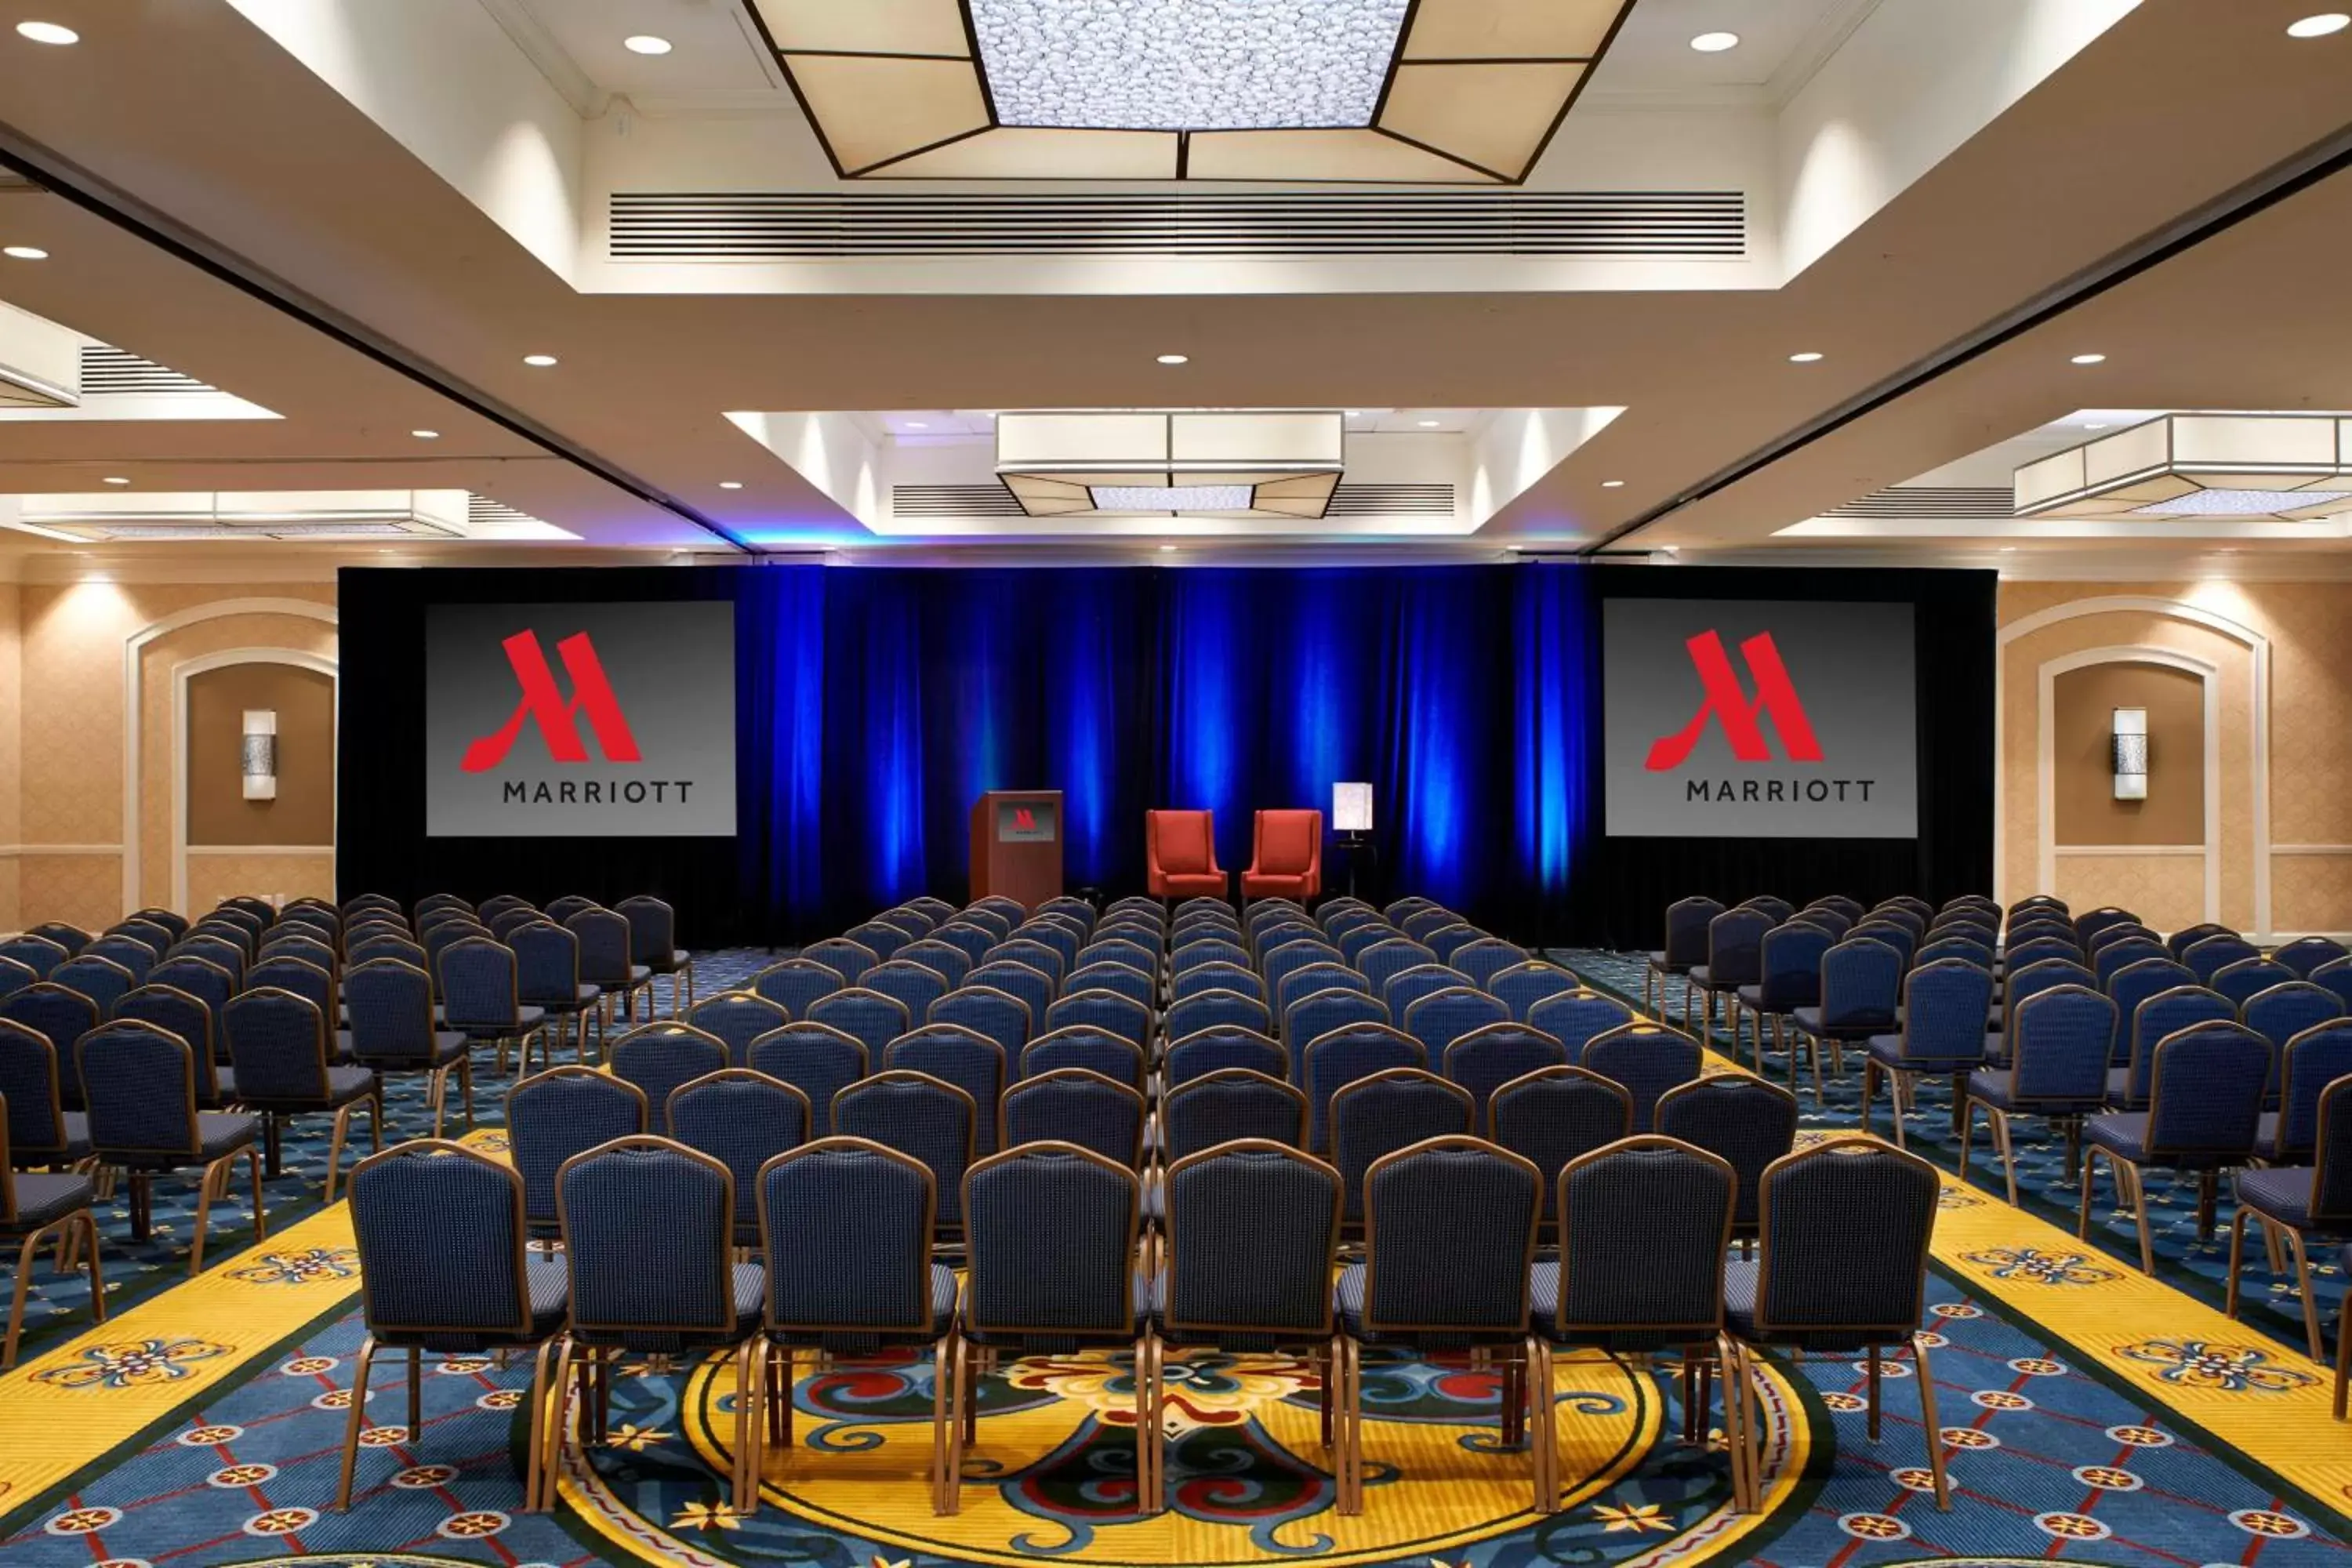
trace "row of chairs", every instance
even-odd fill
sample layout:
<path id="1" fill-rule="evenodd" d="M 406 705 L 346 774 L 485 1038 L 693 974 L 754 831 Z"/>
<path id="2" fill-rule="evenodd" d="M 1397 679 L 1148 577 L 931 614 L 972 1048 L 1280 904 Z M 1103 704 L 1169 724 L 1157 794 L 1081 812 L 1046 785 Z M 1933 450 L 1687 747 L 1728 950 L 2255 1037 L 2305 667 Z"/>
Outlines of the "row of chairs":
<path id="1" fill-rule="evenodd" d="M 959 1183 L 957 1205 L 968 1217 L 968 1269 L 961 1282 L 935 1249 L 940 1187 L 926 1164 L 869 1139 L 835 1135 L 769 1157 L 750 1174 L 675 1140 L 626 1133 L 568 1157 L 555 1174 L 561 1258 L 530 1250 L 524 1174 L 453 1144 L 409 1142 L 362 1163 L 351 1187 L 369 1335 L 356 1361 L 337 1506 L 350 1507 L 371 1370 L 381 1350 L 405 1352 L 414 1439 L 422 1355 L 534 1351 L 526 1506 L 545 1510 L 575 1418 L 584 1443 L 604 1435 L 604 1388 L 620 1354 L 729 1355 L 735 1364 L 734 1511 L 756 1511 L 768 1447 L 792 1444 L 791 1366 L 803 1352 L 853 1357 L 929 1349 L 934 1363 L 930 1481 L 935 1512 L 957 1511 L 965 1452 L 978 1445 L 982 1359 L 1129 1350 L 1136 1368 L 1137 1513 L 1158 1513 L 1165 1497 L 1161 1436 L 1167 1356 L 1202 1348 L 1244 1354 L 1300 1345 L 1323 1367 L 1323 1433 L 1343 1515 L 1363 1510 L 1363 1352 L 1486 1353 L 1506 1366 L 1501 1437 L 1530 1454 L 1538 1512 L 1558 1508 L 1553 1357 L 1558 1351 L 1681 1352 L 1687 1366 L 1720 1371 L 1737 1506 L 1758 1508 L 1765 1440 L 1753 1395 L 1756 1352 L 1867 1353 L 1872 1437 L 1878 1436 L 1881 1354 L 1909 1347 L 1937 1505 L 1949 1507 L 1927 1344 L 1918 1331 L 1937 1179 L 1924 1161 L 1867 1140 L 1839 1140 L 1774 1160 L 1754 1181 L 1759 1241 L 1754 1258 L 1728 1258 L 1743 1181 L 1722 1158 L 1666 1136 L 1624 1138 L 1582 1154 L 1549 1184 L 1530 1162 L 1471 1136 L 1433 1136 L 1385 1154 L 1366 1173 L 1362 1258 L 1343 1259 L 1344 1178 L 1334 1166 L 1283 1143 L 1238 1138 L 1183 1157 L 1168 1173 L 1161 1251 L 1143 1246 L 1146 1193 L 1130 1168 L 1072 1143 L 1023 1143 L 974 1164 Z M 1545 1208 L 1557 1215 L 1557 1250 L 1538 1255 Z M 741 1260 L 748 1207 L 760 1260 Z"/>

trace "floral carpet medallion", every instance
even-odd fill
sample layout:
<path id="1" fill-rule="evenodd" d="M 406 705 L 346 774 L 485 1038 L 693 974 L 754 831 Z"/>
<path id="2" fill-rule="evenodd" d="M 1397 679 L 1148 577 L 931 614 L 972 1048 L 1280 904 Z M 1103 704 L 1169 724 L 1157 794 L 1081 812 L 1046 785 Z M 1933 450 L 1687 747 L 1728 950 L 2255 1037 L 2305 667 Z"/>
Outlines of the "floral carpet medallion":
<path id="1" fill-rule="evenodd" d="M 1469 1363 L 1367 1359 L 1364 1378 L 1365 1512 L 1339 1516 L 1322 1432 L 1320 1369 L 1304 1357 L 1194 1352 L 1166 1363 L 1164 1511 L 1148 1521 L 1137 1516 L 1135 1387 L 1131 1355 L 1087 1354 L 1007 1363 L 982 1381 L 977 1438 L 965 1447 L 961 1511 L 939 1518 L 929 1510 L 932 1381 L 929 1357 L 879 1357 L 803 1373 L 794 1389 L 794 1444 L 766 1447 L 760 1514 L 734 1516 L 717 1479 L 730 1468 L 736 1394 L 731 1363 L 717 1360 L 684 1374 L 615 1378 L 608 1440 L 566 1464 L 563 1498 L 605 1542 L 635 1554 L 718 1564 L 803 1559 L 819 1539 L 870 1542 L 875 1561 L 1251 1563 L 1296 1556 L 1344 1564 L 1656 1564 L 1717 1550 L 1790 1504 L 1813 1441 L 1807 1413 L 1777 1371 L 1768 1375 L 1768 1510 L 1760 1521 L 1730 1513 L 1727 1457 L 1712 1414 L 1705 1443 L 1684 1443 L 1678 1366 L 1583 1356 L 1560 1362 L 1554 1394 L 1562 1489 L 1558 1512 L 1536 1514 L 1528 1448 L 1500 1442 L 1500 1371 Z"/>

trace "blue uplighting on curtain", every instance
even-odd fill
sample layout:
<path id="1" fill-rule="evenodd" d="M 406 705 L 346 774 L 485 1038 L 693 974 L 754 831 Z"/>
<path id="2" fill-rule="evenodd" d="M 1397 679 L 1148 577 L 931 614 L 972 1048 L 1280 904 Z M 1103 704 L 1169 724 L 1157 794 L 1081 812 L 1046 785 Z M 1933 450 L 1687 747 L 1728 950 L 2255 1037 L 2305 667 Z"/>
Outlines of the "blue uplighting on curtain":
<path id="1" fill-rule="evenodd" d="M 1205 807 L 1216 813 L 1219 859 L 1235 874 L 1250 864 L 1253 811 L 1279 805 L 1328 809 L 1333 782 L 1367 779 L 1377 792 L 1373 853 L 1389 893 L 1422 891 L 1514 932 L 1532 934 L 1560 900 L 1587 826 L 1584 733 L 1593 669 L 1585 572 L 1567 566 L 1255 570 L 900 570 L 789 566 L 737 573 L 743 747 L 739 777 L 746 895 L 765 906 L 781 941 L 833 931 L 922 891 L 961 900 L 969 880 L 969 813 L 974 797 L 992 787 L 1063 790 L 1066 879 L 1118 893 L 1143 886 L 1143 812 L 1153 807 Z"/>

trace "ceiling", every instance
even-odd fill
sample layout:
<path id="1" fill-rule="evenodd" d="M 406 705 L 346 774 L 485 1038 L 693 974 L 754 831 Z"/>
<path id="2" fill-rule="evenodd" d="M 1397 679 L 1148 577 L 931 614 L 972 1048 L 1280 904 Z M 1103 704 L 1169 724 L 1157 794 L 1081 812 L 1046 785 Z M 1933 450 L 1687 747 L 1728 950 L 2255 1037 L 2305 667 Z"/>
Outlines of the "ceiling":
<path id="1" fill-rule="evenodd" d="M 1182 539 L 1185 559 L 1490 558 L 1509 548 L 1759 562 L 1891 561 L 2139 574 L 2231 555 L 2227 570 L 2329 574 L 2347 552 L 2341 531 L 2061 529 L 1981 505 L 2018 465 L 2084 438 L 2084 426 L 2180 410 L 2352 411 L 2352 308 L 2336 276 L 2352 222 L 2351 32 L 2297 41 L 2284 30 L 2319 0 L 1635 0 L 1584 92 L 1521 186 L 1460 194 L 1388 184 L 842 182 L 741 0 L 23 0 L 18 9 L 81 34 L 60 48 L 0 33 L 0 154 L 25 177 L 0 184 L 0 244 L 47 254 L 0 260 L 0 296 L 49 347 L 95 344 L 187 379 L 199 394 L 93 395 L 72 409 L 0 405 L 0 573 L 34 576 L 89 567 L 318 572 L 341 560 L 663 560 L 825 552 L 841 559 L 1119 559 Z M 1348 413 L 1347 508 L 1298 526 L 1053 528 L 986 498 L 999 409 L 1329 409 Z M 398 539 L 60 540 L 6 527 L 55 498 L 99 496 L 163 513 L 188 495 L 400 493 L 480 497 L 481 515 L 543 520 L 545 530 L 404 531 Z M 724 254 L 688 254 L 680 232 L 723 236 Z M 1733 30 L 1738 47 L 1703 54 L 1692 37 Z M 1454 486 L 1444 508 L 1403 486 Z M 891 489 L 931 487 L 901 514 Z M 632 202 L 661 221 L 624 232 Z"/>

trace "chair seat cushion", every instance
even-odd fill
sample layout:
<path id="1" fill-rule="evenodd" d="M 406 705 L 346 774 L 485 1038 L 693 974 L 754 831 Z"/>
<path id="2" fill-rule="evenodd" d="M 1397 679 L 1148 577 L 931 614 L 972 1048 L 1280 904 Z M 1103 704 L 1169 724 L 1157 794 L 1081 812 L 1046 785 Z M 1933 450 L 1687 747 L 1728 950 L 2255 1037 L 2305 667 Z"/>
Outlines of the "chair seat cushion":
<path id="1" fill-rule="evenodd" d="M 1177 898 L 1202 896 L 1223 898 L 1228 890 L 1227 877 L 1222 872 L 1188 872 L 1169 871 L 1160 873 L 1160 881 L 1167 897 Z"/>
<path id="2" fill-rule="evenodd" d="M 92 1151 L 89 1135 L 88 1117 L 85 1112 L 69 1110 L 59 1113 L 65 1145 L 61 1150 L 34 1149 L 19 1146 L 10 1149 L 11 1162 L 18 1165 L 74 1163 L 89 1155 Z"/>
<path id="3" fill-rule="evenodd" d="M 2256 1156 L 2269 1163 L 2279 1163 L 2279 1130 L 2281 1119 L 2277 1112 L 2269 1111 L 2262 1114 L 2259 1119 L 2255 1148 Z M 2313 1152 L 2300 1149 L 2297 1152 L 2298 1157 L 2307 1157 Z"/>
<path id="4" fill-rule="evenodd" d="M 2142 1111 L 2111 1112 L 2092 1117 L 2084 1125 L 2084 1134 L 2087 1142 L 2108 1151 L 2126 1160 L 2138 1163 L 2147 1159 L 2146 1141 L 2150 1119 L 2148 1113 Z"/>
<path id="5" fill-rule="evenodd" d="M 536 1005 L 520 1005 L 513 1023 L 491 1022 L 472 1022 L 448 1019 L 445 1008 L 436 1007 L 436 1026 L 464 1031 L 471 1037 L 484 1039 L 509 1037 L 528 1032 L 542 1025 L 546 1017 L 546 1008 Z"/>
<path id="6" fill-rule="evenodd" d="M 631 984 L 640 984 L 650 978 L 652 972 L 648 964 L 634 963 L 629 968 L 629 981 Z"/>
<path id="7" fill-rule="evenodd" d="M 1725 1282 L 1726 1327 L 1735 1337 L 1755 1343 L 1779 1343 L 1822 1351 L 1859 1350 L 1874 1342 L 1883 1344 L 1901 1343 L 1907 1336 L 1909 1329 L 1891 1324 L 1879 1333 L 1849 1330 L 1778 1330 L 1767 1335 L 1757 1325 L 1759 1260 L 1733 1258 L 1726 1263 Z"/>
<path id="8" fill-rule="evenodd" d="M 1799 1028 L 1807 1034 L 1827 1038 L 1864 1041 L 1875 1036 L 1884 1034 L 1894 1020 L 1884 1016 L 1875 1019 L 1861 1018 L 1832 1025 L 1823 1023 L 1823 1008 L 1817 1005 L 1792 1008 L 1790 1015 Z"/>
<path id="9" fill-rule="evenodd" d="M 1755 1325 L 1756 1301 L 1759 1273 L 1757 1260 L 1734 1258 L 1727 1260 L 1724 1283 L 1727 1329 L 1741 1339 L 1753 1340 L 1757 1332 Z"/>
<path id="10" fill-rule="evenodd" d="M 436 1030 L 431 1034 L 431 1057 L 373 1052 L 362 1057 L 356 1047 L 354 1031 L 345 1030 L 337 1032 L 341 1062 L 363 1063 L 368 1068 L 379 1070 L 417 1070 L 446 1066 L 467 1055 L 471 1038 L 463 1031 Z M 224 1072 L 215 1075 L 225 1080 L 230 1076 Z M 225 1086 L 224 1099 L 228 1098 Z"/>
<path id="11" fill-rule="evenodd" d="M 25 1236 L 91 1204 L 95 1189 L 89 1177 L 75 1174 L 17 1174 L 12 1179 L 17 1212 L 13 1221 L 0 1222 L 0 1232 Z"/>
<path id="12" fill-rule="evenodd" d="M 232 1152 L 254 1142 L 260 1131 L 261 1118 L 251 1112 L 221 1112 L 199 1111 L 196 1118 L 197 1150 L 187 1153 L 144 1151 L 99 1151 L 107 1160 L 137 1169 L 173 1170 L 197 1163 L 209 1163 Z"/>
<path id="13" fill-rule="evenodd" d="M 337 1107 L 381 1093 L 378 1082 L 373 1068 L 350 1065 L 346 1067 L 330 1067 L 327 1073 L 329 1102 Z"/>
<path id="14" fill-rule="evenodd" d="M 1763 1000 L 1763 988 L 1760 984 L 1737 986 L 1736 994 L 1740 1003 L 1751 1008 L 1760 1010 Z"/>
<path id="15" fill-rule="evenodd" d="M 2242 1171 L 2236 1177 L 2235 1187 L 2239 1203 L 2268 1217 L 2296 1229 L 2310 1229 L 2317 1171 L 2309 1166 Z"/>
<path id="16" fill-rule="evenodd" d="M 2088 1114 L 2100 1109 L 2100 1100 L 2027 1100 L 2020 1102 L 2013 1094 L 2012 1076 L 2007 1068 L 1979 1068 L 1970 1074 L 1968 1085 L 1968 1098 L 2000 1110 L 2046 1116 L 2069 1116 Z"/>
<path id="17" fill-rule="evenodd" d="M 1685 972 L 1689 980 L 1694 984 L 1705 989 L 1715 989 L 1710 968 L 1706 963 L 1697 963 L 1690 966 Z"/>
<path id="18" fill-rule="evenodd" d="M 593 984 L 582 983 L 575 986 L 572 998 L 569 1001 L 535 994 L 532 1004 L 547 1011 L 565 1014 L 582 1011 L 596 1004 L 603 996 L 603 987 Z"/>

